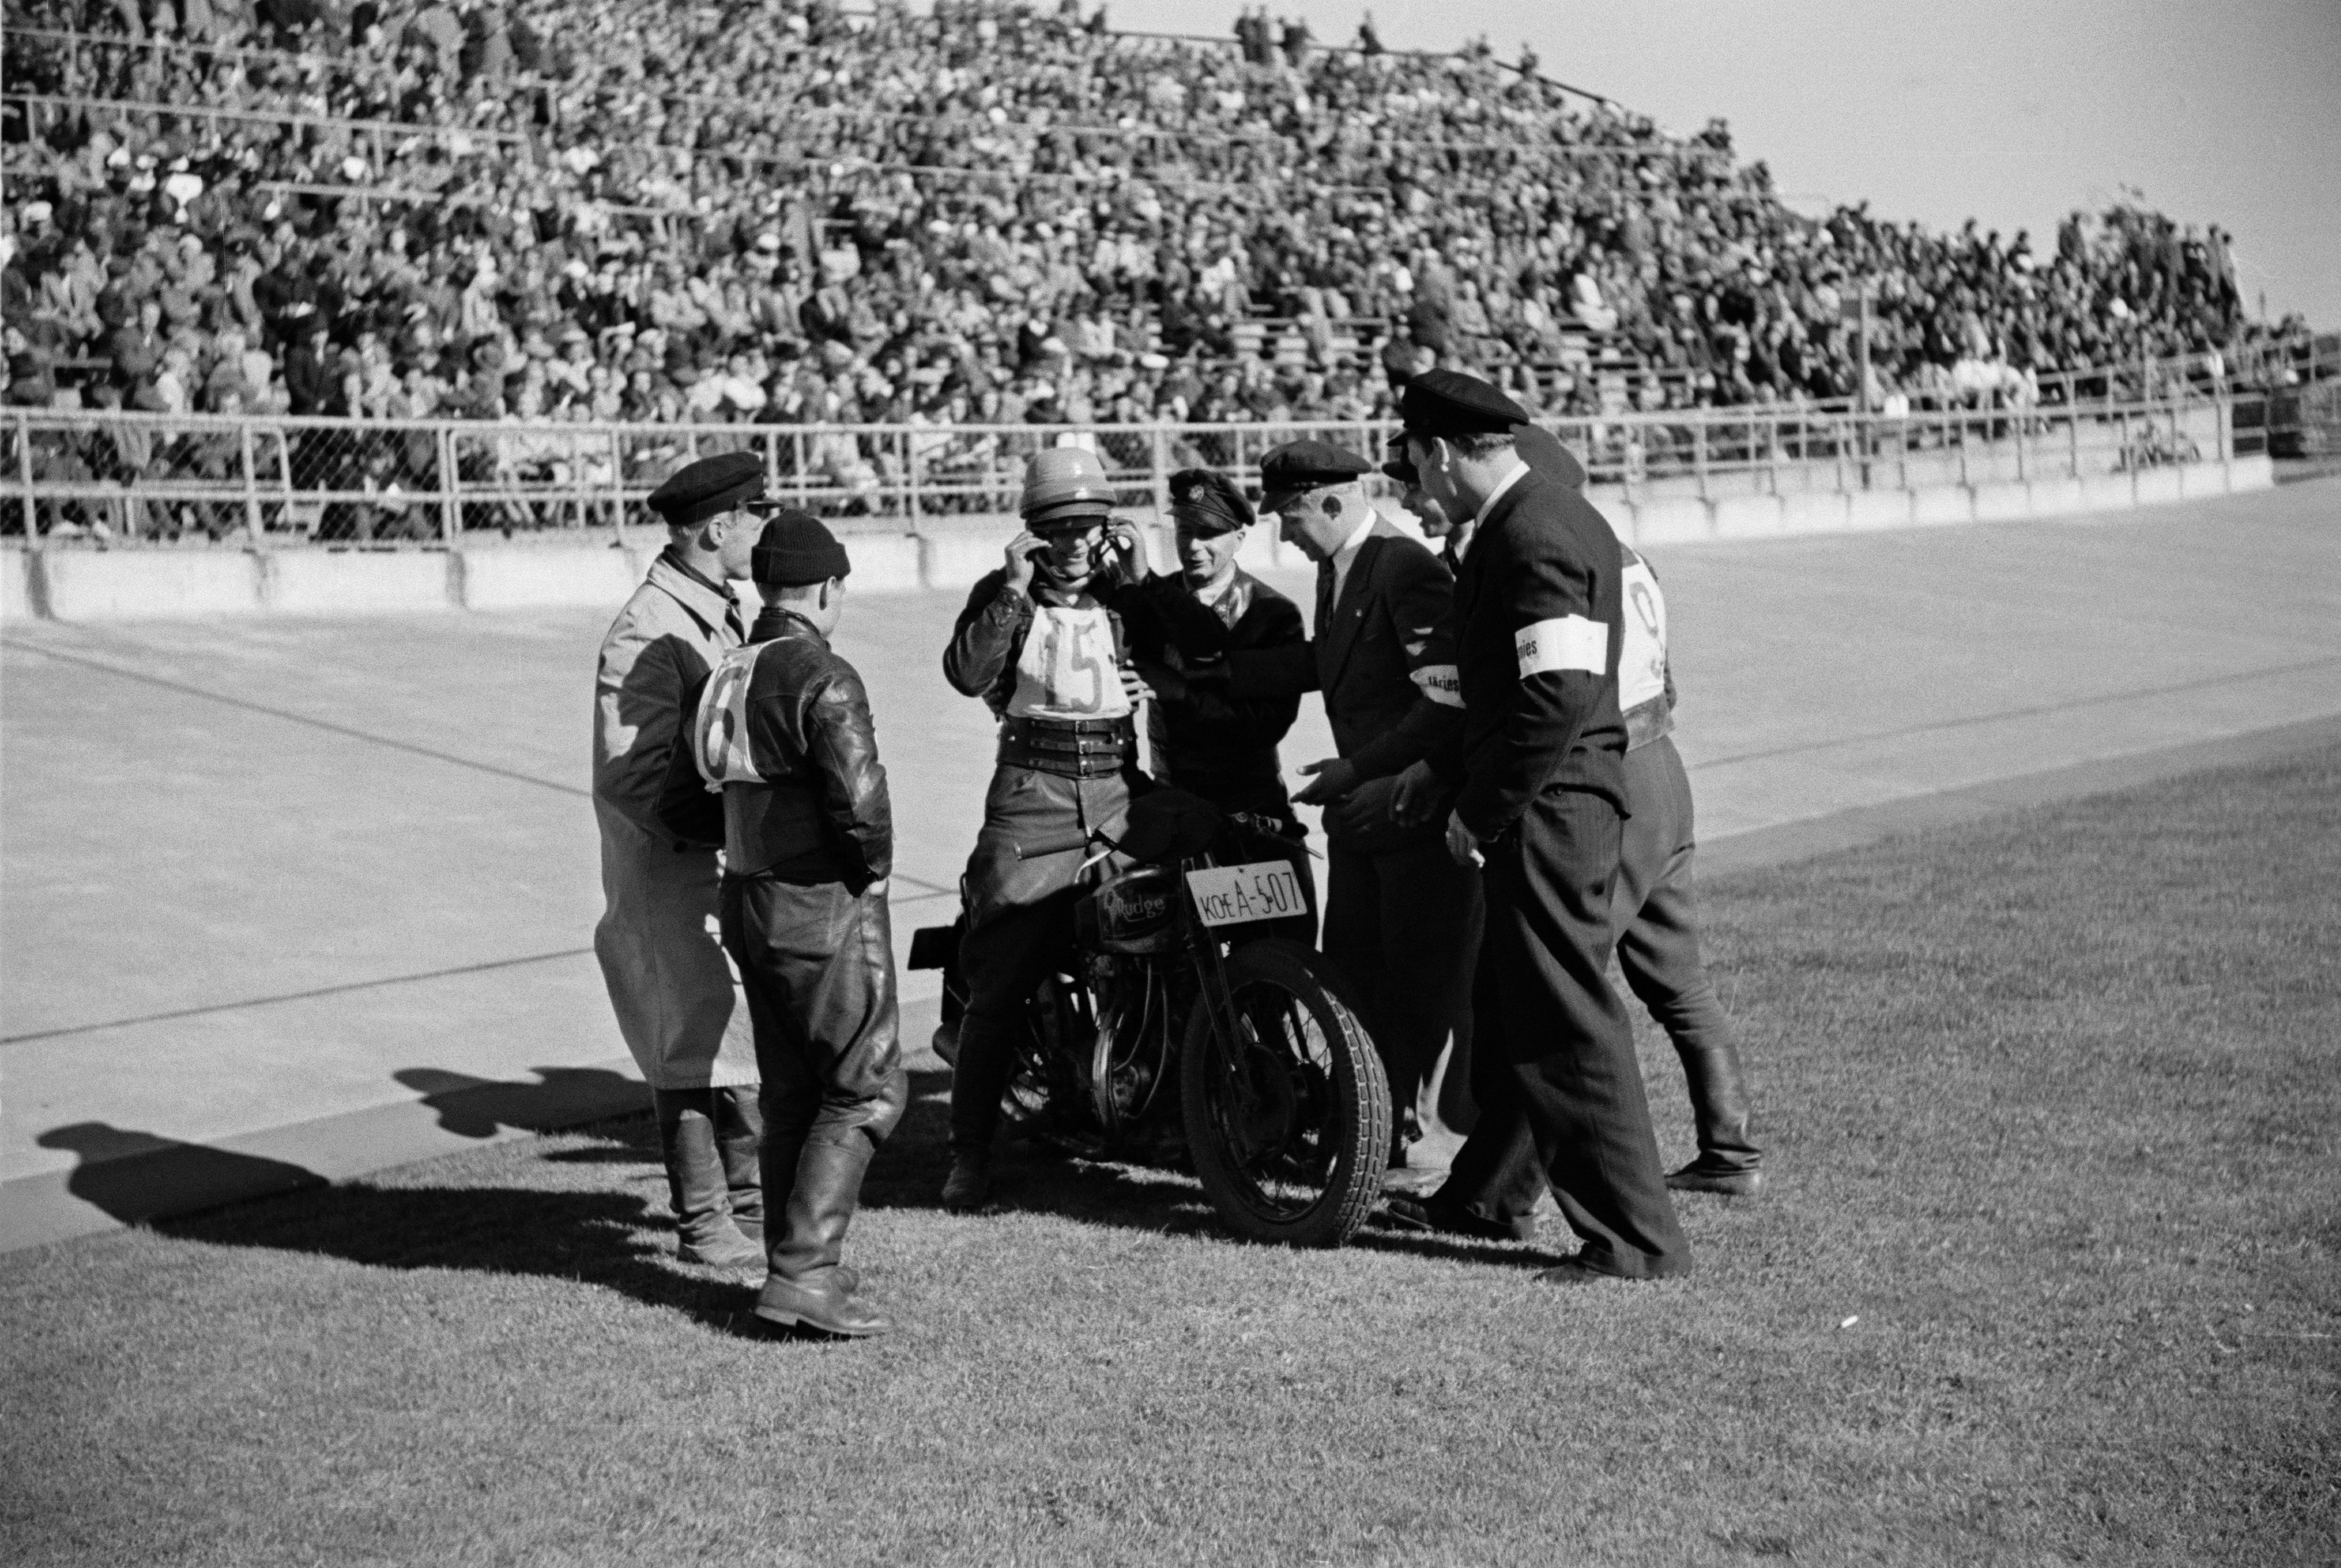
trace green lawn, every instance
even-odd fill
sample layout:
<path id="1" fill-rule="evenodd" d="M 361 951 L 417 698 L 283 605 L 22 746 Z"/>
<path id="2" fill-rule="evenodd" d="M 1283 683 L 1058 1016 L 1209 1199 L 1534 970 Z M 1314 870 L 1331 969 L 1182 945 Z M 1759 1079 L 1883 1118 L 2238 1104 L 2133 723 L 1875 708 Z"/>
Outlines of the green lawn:
<path id="1" fill-rule="evenodd" d="M 906 1330 L 863 1346 L 767 1340 L 751 1332 L 747 1285 L 673 1265 L 646 1123 L 496 1146 L 347 1186 L 0 1260 L 6 1339 L 0 1561 L 166 1563 L 2329 1563 L 2341 1557 L 2341 1189 L 2333 1130 L 2341 1124 L 2341 749 L 1718 882 L 1708 893 L 1713 960 L 1747 1037 L 1777 1189 L 1761 1204 L 1685 1203 L 1699 1267 L 1687 1282 L 1553 1291 L 1529 1282 L 1544 1253 L 1377 1235 L 1340 1254 L 1287 1254 L 1223 1240 L 1190 1181 L 1149 1173 L 1010 1162 L 1001 1216 L 940 1214 L 943 1080 L 922 1075 L 913 1116 L 876 1167 L 852 1254 Z M 1688 1153 L 1680 1077 L 1661 1039 L 1643 1041 L 1669 1156 Z"/>

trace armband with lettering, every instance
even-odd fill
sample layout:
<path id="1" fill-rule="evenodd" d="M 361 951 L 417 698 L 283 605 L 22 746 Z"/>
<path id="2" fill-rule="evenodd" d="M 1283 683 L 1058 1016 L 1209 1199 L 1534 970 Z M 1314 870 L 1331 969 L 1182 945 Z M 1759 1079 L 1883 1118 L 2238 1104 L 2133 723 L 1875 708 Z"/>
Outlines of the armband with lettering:
<path id="1" fill-rule="evenodd" d="M 1545 673 L 1579 671 L 1598 677 L 1607 672 L 1607 624 L 1573 614 L 1536 622 L 1515 633 L 1515 648 L 1520 679 Z"/>

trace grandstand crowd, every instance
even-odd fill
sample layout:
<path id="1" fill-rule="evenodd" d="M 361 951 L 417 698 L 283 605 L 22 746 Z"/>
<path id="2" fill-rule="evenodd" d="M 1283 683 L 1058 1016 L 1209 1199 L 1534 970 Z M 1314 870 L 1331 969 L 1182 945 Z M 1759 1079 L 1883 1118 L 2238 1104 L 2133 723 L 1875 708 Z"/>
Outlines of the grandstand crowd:
<path id="1" fill-rule="evenodd" d="M 523 420 L 1001 424 L 1362 419 L 1388 412 L 1396 383 L 1434 362 L 1474 369 L 1549 413 L 1906 395 L 1938 402 L 2026 393 L 2040 372 L 2219 349 L 2247 332 L 2226 239 L 2131 206 L 2070 217 L 2053 236 L 1930 233 L 1849 206 L 1814 219 L 1781 202 L 1762 163 L 1739 161 L 1721 122 L 1684 138 L 1476 45 L 1442 57 L 1312 41 L 1305 25 L 1249 13 L 1236 44 L 1113 34 L 1096 13 L 958 0 L 848 15 L 832 0 L 24 0 L 10 6 L 5 159 L 7 399 L 16 405 Z M 1869 386 L 1863 387 L 1857 293 L 1868 291 Z"/>

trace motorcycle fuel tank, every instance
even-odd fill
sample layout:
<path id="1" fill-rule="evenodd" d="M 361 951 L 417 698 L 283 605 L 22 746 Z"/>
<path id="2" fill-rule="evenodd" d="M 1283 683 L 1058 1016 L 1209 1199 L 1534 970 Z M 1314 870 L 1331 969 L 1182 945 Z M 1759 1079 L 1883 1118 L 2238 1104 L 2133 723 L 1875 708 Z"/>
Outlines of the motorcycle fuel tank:
<path id="1" fill-rule="evenodd" d="M 1081 900 L 1076 909 L 1076 937 L 1081 945 L 1109 953 L 1148 955 L 1178 951 L 1180 941 L 1176 901 L 1180 894 L 1174 872 L 1164 867 L 1139 867 L 1115 878 Z"/>

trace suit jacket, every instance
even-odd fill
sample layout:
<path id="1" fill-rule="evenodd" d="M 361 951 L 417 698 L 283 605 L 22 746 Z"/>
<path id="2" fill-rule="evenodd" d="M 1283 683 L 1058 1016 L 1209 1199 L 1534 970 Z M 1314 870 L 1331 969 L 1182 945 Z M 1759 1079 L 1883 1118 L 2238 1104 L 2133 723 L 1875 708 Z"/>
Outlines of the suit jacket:
<path id="1" fill-rule="evenodd" d="M 1531 470 L 1507 491 L 1475 532 L 1458 577 L 1455 593 L 1456 655 L 1465 717 L 1459 739 L 1431 757 L 1440 777 L 1461 789 L 1455 809 L 1468 829 L 1483 840 L 1499 836 L 1548 789 L 1575 789 L 1601 795 L 1628 812 L 1622 762 L 1628 738 L 1617 700 L 1623 630 L 1622 557 L 1616 535 L 1583 496 Z"/>
<path id="2" fill-rule="evenodd" d="M 1319 566 L 1316 634 L 1305 649 L 1236 653 L 1229 660 L 1237 696 L 1321 691 L 1339 752 L 1368 780 L 1399 773 L 1414 761 L 1455 746 L 1463 720 L 1449 619 L 1454 580 L 1440 558 L 1384 521 L 1364 541 L 1335 602 L 1331 563 Z M 1442 831 L 1437 822 L 1405 830 L 1385 822 L 1372 833 L 1372 852 Z"/>

